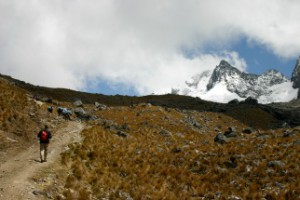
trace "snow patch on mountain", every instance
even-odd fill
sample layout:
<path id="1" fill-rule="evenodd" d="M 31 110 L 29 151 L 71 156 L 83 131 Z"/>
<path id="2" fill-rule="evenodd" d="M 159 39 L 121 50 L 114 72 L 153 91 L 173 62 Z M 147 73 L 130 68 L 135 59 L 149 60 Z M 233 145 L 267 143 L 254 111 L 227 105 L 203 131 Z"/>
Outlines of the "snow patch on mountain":
<path id="1" fill-rule="evenodd" d="M 243 98 L 239 97 L 236 93 L 230 92 L 231 91 L 227 90 L 227 86 L 225 82 L 221 82 L 221 83 L 217 85 L 210 90 L 205 93 L 200 97 L 203 99 L 209 101 L 219 102 L 222 103 L 226 103 L 234 99 L 243 100 Z"/>
<path id="2" fill-rule="evenodd" d="M 298 90 L 299 89 L 295 89 L 291 86 L 293 86 L 293 82 L 289 81 L 281 84 L 274 85 L 269 88 L 271 92 L 270 94 L 262 95 L 258 98 L 258 102 L 264 104 L 270 103 L 273 102 L 288 102 L 292 100 L 297 98 Z"/>

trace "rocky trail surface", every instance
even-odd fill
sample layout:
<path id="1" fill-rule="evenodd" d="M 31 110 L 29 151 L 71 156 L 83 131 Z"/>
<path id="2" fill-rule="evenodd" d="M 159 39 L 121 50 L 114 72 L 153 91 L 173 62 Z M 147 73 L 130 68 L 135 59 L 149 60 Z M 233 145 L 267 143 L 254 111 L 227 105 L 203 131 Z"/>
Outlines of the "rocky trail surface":
<path id="1" fill-rule="evenodd" d="M 67 149 L 67 145 L 71 143 L 80 141 L 80 132 L 84 129 L 84 124 L 77 122 L 71 121 L 73 122 L 68 122 L 65 126 L 52 133 L 53 137 L 48 150 L 48 161 L 44 163 L 40 163 L 39 152 L 39 145 L 38 141 L 36 142 L 26 150 L 21 152 L 14 156 L 10 158 L 5 162 L 0 164 L 0 199 L 7 200 L 41 199 L 43 195 L 50 199 L 54 198 L 50 194 L 46 194 L 39 188 L 41 184 L 37 184 L 37 179 L 35 178 L 38 174 L 49 175 L 51 171 L 55 171 L 57 167 L 60 163 L 60 154 Z M 45 182 L 45 178 L 41 178 L 41 182 Z"/>

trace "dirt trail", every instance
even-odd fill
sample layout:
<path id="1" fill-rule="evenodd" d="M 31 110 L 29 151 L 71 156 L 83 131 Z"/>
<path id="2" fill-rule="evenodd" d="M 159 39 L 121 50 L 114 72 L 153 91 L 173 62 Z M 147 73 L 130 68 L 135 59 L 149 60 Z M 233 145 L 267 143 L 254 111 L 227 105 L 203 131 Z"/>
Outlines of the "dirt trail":
<path id="1" fill-rule="evenodd" d="M 7 200 L 17 200 L 36 199 L 40 199 L 40 196 L 34 194 L 35 189 L 35 184 L 32 178 L 37 174 L 46 169 L 50 169 L 56 163 L 60 162 L 60 153 L 64 151 L 69 143 L 73 142 L 80 141 L 80 133 L 84 127 L 84 124 L 77 122 L 69 122 L 66 126 L 53 133 L 53 137 L 51 142 L 49 146 L 48 155 L 48 161 L 44 163 L 40 163 L 39 152 L 39 145 L 38 141 L 33 145 L 26 150 L 11 158 L 4 163 L 0 167 L 0 199 Z"/>

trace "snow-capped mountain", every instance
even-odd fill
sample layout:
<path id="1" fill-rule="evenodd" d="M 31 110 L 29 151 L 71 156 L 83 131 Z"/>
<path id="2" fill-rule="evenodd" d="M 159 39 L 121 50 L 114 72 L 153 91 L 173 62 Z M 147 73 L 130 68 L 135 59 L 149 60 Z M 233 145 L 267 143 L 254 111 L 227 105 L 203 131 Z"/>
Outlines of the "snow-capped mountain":
<path id="1" fill-rule="evenodd" d="M 226 61 L 222 60 L 218 66 L 212 71 L 206 71 L 193 77 L 191 82 L 186 82 L 186 87 L 181 89 L 172 90 L 173 93 L 197 97 L 207 100 L 218 102 L 226 103 L 229 101 L 234 99 L 243 100 L 249 97 L 257 99 L 259 103 L 284 102 L 297 98 L 298 89 L 300 86 L 300 59 L 293 73 L 295 73 L 294 77 L 298 80 L 299 84 L 293 87 L 293 82 L 286 77 L 281 73 L 275 70 L 269 70 L 260 75 L 244 73 L 232 66 Z M 298 65 L 298 72 L 296 69 Z"/>

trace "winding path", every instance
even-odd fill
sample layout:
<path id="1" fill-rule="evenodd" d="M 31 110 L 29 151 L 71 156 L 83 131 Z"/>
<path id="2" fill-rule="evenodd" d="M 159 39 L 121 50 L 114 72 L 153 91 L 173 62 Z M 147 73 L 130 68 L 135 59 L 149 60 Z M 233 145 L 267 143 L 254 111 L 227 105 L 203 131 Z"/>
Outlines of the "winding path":
<path id="1" fill-rule="evenodd" d="M 0 167 L 0 199 L 7 200 L 17 200 L 36 199 L 40 199 L 40 196 L 34 195 L 33 192 L 35 188 L 33 178 L 36 174 L 46 169 L 51 168 L 55 163 L 60 162 L 60 154 L 65 151 L 66 147 L 69 143 L 80 141 L 80 132 L 84 129 L 84 124 L 77 122 L 72 121 L 67 123 L 65 127 L 53 133 L 53 138 L 49 146 L 48 158 L 48 162 L 44 163 L 40 163 L 39 154 L 39 146 L 38 142 L 37 142 L 26 150 L 22 152 L 11 158 L 4 163 Z"/>

